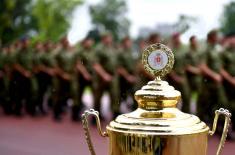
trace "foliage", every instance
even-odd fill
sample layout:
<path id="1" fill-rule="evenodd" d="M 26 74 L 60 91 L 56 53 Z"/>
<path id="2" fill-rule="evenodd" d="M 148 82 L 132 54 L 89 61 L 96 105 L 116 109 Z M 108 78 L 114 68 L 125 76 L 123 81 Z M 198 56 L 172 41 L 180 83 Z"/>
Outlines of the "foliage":
<path id="1" fill-rule="evenodd" d="M 0 3 L 0 36 L 2 44 L 5 44 L 21 37 L 29 36 L 34 38 L 37 40 L 56 40 L 66 33 L 66 32 L 69 27 L 69 20 L 74 9 L 77 5 L 81 4 L 82 0 L 23 0 L 1 0 Z"/>
<path id="2" fill-rule="evenodd" d="M 225 34 L 224 35 L 228 36 L 235 35 L 235 2 L 231 2 L 225 6 L 224 9 L 222 17 L 221 27 L 221 31 Z"/>
<path id="3" fill-rule="evenodd" d="M 90 12 L 92 19 L 92 21 L 93 23 L 100 32 L 109 31 L 113 34 L 115 40 L 117 40 L 129 34 L 129 27 L 130 23 L 128 19 L 125 16 L 126 11 L 127 13 L 127 9 L 125 0 L 103 0 L 102 2 L 96 5 L 90 6 Z"/>
<path id="4" fill-rule="evenodd" d="M 42 40 L 50 39 L 51 40 L 55 40 L 61 37 L 65 34 L 69 26 L 69 21 L 72 13 L 74 9 L 77 5 L 81 3 L 81 0 L 37 0 L 34 6 L 32 11 L 32 15 L 36 18 L 37 26 L 37 39 Z"/>
<path id="5" fill-rule="evenodd" d="M 34 23 L 32 21 L 32 16 L 30 12 L 30 9 L 32 5 L 31 0 L 1 0 L 0 3 L 0 37 L 3 44 L 5 44 L 13 40 L 14 39 L 19 37 L 23 35 L 21 34 L 27 34 L 31 29 L 35 27 Z"/>

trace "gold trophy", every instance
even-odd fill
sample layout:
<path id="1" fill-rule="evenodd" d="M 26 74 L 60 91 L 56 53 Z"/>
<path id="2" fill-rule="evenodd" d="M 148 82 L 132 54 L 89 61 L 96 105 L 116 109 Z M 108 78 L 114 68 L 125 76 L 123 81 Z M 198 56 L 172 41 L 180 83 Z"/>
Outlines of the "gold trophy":
<path id="1" fill-rule="evenodd" d="M 150 46 L 144 50 L 142 57 L 142 62 L 144 65 L 145 69 L 156 77 L 154 81 L 150 81 L 147 85 L 143 86 L 141 90 L 136 91 L 135 95 L 135 99 L 138 103 L 138 108 L 134 111 L 130 113 L 119 115 L 115 120 L 111 121 L 107 127 L 105 132 L 102 131 L 98 111 L 88 110 L 82 115 L 83 125 L 89 149 L 92 155 L 95 155 L 95 153 L 89 132 L 87 117 L 90 115 L 95 116 L 99 133 L 102 137 L 109 137 L 109 154 L 112 155 L 206 155 L 207 151 L 208 135 L 213 135 L 216 129 L 219 116 L 221 115 L 225 117 L 223 132 L 216 155 L 220 155 L 227 135 L 231 114 L 228 110 L 222 108 L 215 111 L 215 116 L 212 130 L 196 116 L 182 112 L 177 108 L 177 104 L 181 101 L 181 93 L 168 84 L 169 83 L 160 79 L 172 70 L 174 62 L 174 56 L 171 50 L 163 44 L 158 43 Z"/>

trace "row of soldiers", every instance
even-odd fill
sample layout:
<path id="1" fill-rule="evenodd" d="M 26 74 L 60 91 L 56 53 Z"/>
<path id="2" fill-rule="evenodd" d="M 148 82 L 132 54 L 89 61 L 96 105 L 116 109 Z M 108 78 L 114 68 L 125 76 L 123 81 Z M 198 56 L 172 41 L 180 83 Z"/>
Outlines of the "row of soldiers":
<path id="1" fill-rule="evenodd" d="M 111 108 L 114 116 L 118 116 L 121 99 L 126 97 L 128 93 L 134 94 L 131 86 L 129 89 L 128 84 L 133 84 L 136 80 L 133 74 L 134 72 L 135 64 L 131 49 L 132 44 L 130 39 L 127 37 L 123 40 L 120 46 L 115 46 L 113 43 L 112 37 L 109 33 L 102 35 L 101 42 L 94 47 L 94 41 L 90 38 L 85 38 L 81 43 L 79 47 L 71 47 L 65 37 L 57 44 L 53 44 L 49 42 L 44 43 L 38 42 L 32 47 L 28 39 L 24 39 L 9 46 L 2 48 L 0 54 L 0 102 L 6 114 L 13 114 L 21 116 L 24 109 L 31 115 L 36 115 L 37 111 L 45 113 L 43 102 L 45 95 L 49 96 L 47 102 L 53 110 L 54 118 L 61 121 L 61 117 L 67 104 L 68 99 L 72 99 L 71 119 L 75 121 L 79 120 L 79 113 L 83 105 L 82 100 L 82 96 L 86 87 L 90 87 L 93 93 L 94 99 L 94 108 L 100 110 L 101 105 L 100 102 L 104 91 L 108 91 L 111 97 Z"/>
<path id="2" fill-rule="evenodd" d="M 141 53 L 137 57 L 133 51 L 132 40 L 128 37 L 124 38 L 119 45 L 113 44 L 112 35 L 108 33 L 103 35 L 100 43 L 94 45 L 94 41 L 90 38 L 84 39 L 78 47 L 73 47 L 69 46 L 68 41 L 64 38 L 57 44 L 53 44 L 49 42 L 44 43 L 38 42 L 33 47 L 29 45 L 29 40 L 24 40 L 3 48 L 0 53 L 0 101 L 6 114 L 13 113 L 17 115 L 21 115 L 23 106 L 29 114 L 36 115 L 36 108 L 44 114 L 43 99 L 46 93 L 49 97 L 48 104 L 52 107 L 55 120 L 60 120 L 64 109 L 69 98 L 73 100 L 71 116 L 72 120 L 79 120 L 79 113 L 83 106 L 82 99 L 82 95 L 87 86 L 91 88 L 94 98 L 94 108 L 99 111 L 101 106 L 100 102 L 104 91 L 108 91 L 111 99 L 111 109 L 115 118 L 120 112 L 120 103 L 126 100 L 128 95 L 133 96 L 134 92 L 149 81 L 155 78 L 145 71 L 140 61 Z M 179 34 L 174 34 L 170 40 L 169 45 L 174 53 L 176 59 L 173 71 L 167 77 L 169 83 L 182 92 L 182 110 L 185 112 L 190 112 L 190 105 L 192 94 L 197 94 L 197 114 L 204 121 L 209 122 L 213 120 L 213 111 L 219 107 L 234 109 L 234 92 L 235 82 L 234 78 L 235 74 L 234 68 L 235 60 L 235 47 L 234 43 L 230 43 L 223 48 L 219 48 L 218 43 L 217 31 L 211 31 L 208 35 L 207 40 L 207 44 L 205 48 L 199 47 L 195 36 L 191 37 L 189 47 L 186 47 L 181 43 Z M 143 51 L 147 45 L 159 42 L 163 42 L 158 34 L 151 34 L 147 40 L 140 41 L 138 51 Z"/>

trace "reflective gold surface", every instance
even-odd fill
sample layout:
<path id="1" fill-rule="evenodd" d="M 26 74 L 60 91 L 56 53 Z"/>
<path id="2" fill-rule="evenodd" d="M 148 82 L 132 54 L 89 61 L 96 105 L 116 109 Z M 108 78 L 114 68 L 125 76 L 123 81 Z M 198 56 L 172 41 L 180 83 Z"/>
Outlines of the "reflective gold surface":
<path id="1" fill-rule="evenodd" d="M 177 109 L 177 105 L 180 101 L 180 92 L 176 90 L 165 81 L 161 81 L 159 78 L 154 81 L 150 82 L 140 90 L 135 93 L 135 98 L 138 103 L 138 109 L 130 113 L 119 115 L 115 120 L 111 122 L 107 128 L 109 130 L 121 132 L 135 133 L 142 132 L 146 132 L 151 133 L 157 135 L 181 135 L 199 133 L 204 132 L 208 132 L 209 130 L 205 123 L 201 122 L 199 118 L 193 115 L 184 113 Z"/>
<path id="2" fill-rule="evenodd" d="M 213 124 L 213 127 L 211 131 L 209 131 L 209 133 L 211 136 L 215 133 L 217 126 L 218 119 L 220 115 L 224 116 L 225 118 L 224 126 L 222 136 L 217 150 L 216 155 L 220 155 L 222 151 L 222 149 L 224 146 L 226 139 L 228 131 L 228 129 L 231 121 L 230 117 L 231 119 L 231 113 L 226 109 L 220 108 L 220 109 L 215 111 L 215 116 Z"/>
<path id="3" fill-rule="evenodd" d="M 156 80 L 148 82 L 148 84 L 147 85 L 142 87 L 142 89 L 137 91 L 135 94 L 135 98 L 138 103 L 138 107 L 142 109 L 151 110 L 156 110 L 158 109 L 170 107 L 175 108 L 180 100 L 181 94 L 180 92 L 174 89 L 174 87 L 170 86 L 169 85 L 166 81 L 162 81 L 161 79 L 156 79 Z"/>
<path id="4" fill-rule="evenodd" d="M 190 135 L 180 136 L 159 136 L 149 135 L 148 133 L 142 134 L 125 134 L 118 132 L 116 132 L 112 131 L 108 133 L 110 137 L 109 142 L 110 140 L 109 147 L 109 154 L 112 155 L 206 155 L 207 149 L 207 133 L 203 133 Z"/>

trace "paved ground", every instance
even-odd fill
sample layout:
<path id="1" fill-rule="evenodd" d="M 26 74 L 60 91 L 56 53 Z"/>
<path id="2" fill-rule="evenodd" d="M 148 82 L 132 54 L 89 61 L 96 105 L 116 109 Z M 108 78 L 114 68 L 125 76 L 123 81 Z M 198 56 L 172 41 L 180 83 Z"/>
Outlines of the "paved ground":
<path id="1" fill-rule="evenodd" d="M 70 121 L 68 114 L 64 116 L 63 122 L 54 122 L 50 114 L 46 116 L 33 118 L 26 115 L 22 118 L 18 118 L 11 116 L 6 116 L 2 114 L 0 109 L 0 155 L 89 155 L 88 148 L 85 142 L 83 129 L 81 123 L 75 123 Z M 98 155 L 108 155 L 108 139 L 103 138 L 99 136 L 97 132 L 95 127 L 91 127 L 91 135 L 92 135 L 97 154 Z M 215 136 L 209 139 L 209 144 L 208 155 L 215 155 L 215 151 L 219 142 L 219 137 Z M 226 142 L 222 155 L 235 155 L 235 142 Z M 103 107 L 106 107 L 103 112 L 106 117 L 110 117 L 110 112 L 108 109 L 108 99 L 105 97 L 103 97 Z M 86 103 L 88 108 L 92 106 L 91 101 L 93 100 L 88 96 L 84 96 L 84 100 L 90 102 Z M 108 123 L 102 122 L 103 126 L 104 126 Z"/>

